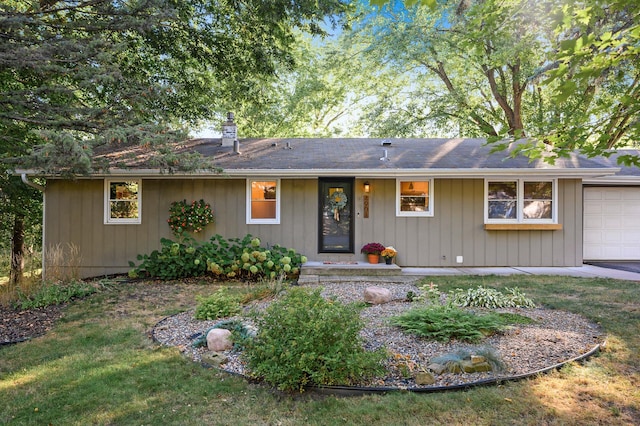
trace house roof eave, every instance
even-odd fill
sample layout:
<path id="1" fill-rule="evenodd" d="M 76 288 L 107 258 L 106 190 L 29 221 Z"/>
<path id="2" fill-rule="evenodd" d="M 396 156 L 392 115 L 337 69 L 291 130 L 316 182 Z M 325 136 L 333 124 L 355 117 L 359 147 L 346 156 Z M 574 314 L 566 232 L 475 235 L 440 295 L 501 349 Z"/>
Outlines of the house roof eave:
<path id="1" fill-rule="evenodd" d="M 375 169 L 358 169 L 354 170 L 344 169 L 272 170 L 243 169 L 225 170 L 224 174 L 230 177 L 271 176 L 278 177 L 305 178 L 351 176 L 358 178 L 386 178 L 422 176 L 446 178 L 478 178 L 508 176 L 535 176 L 577 178 L 593 178 L 612 175 L 620 169 L 612 168 L 597 168 L 587 169 L 583 168 L 567 169 L 543 169 L 539 168 L 529 169 L 515 168 L 511 169 L 390 169 L 385 170 Z"/>
<path id="2" fill-rule="evenodd" d="M 159 178 L 190 178 L 215 177 L 225 178 L 232 177 L 273 177 L 296 178 L 339 177 L 350 176 L 358 178 L 394 178 L 424 176 L 446 178 L 478 178 L 512 176 L 535 176 L 573 178 L 579 178 L 590 181 L 595 179 L 599 182 L 608 177 L 613 180 L 620 179 L 612 176 L 621 169 L 617 168 L 512 168 L 470 169 L 421 168 L 419 169 L 230 169 L 217 172 L 210 170 L 199 170 L 191 172 L 169 172 L 159 169 L 112 169 L 107 172 L 94 173 L 88 176 L 76 176 L 76 178 L 110 178 L 114 177 Z M 16 170 L 16 174 L 23 174 L 31 176 L 41 176 L 51 178 L 61 178 L 61 176 L 49 175 L 44 175 L 35 170 Z M 634 177 L 637 182 L 640 177 Z"/>
<path id="3" fill-rule="evenodd" d="M 631 186 L 636 185 L 640 185 L 640 176 L 598 176 L 594 177 L 590 177 L 583 180 L 583 183 L 587 185 L 629 185 Z"/>

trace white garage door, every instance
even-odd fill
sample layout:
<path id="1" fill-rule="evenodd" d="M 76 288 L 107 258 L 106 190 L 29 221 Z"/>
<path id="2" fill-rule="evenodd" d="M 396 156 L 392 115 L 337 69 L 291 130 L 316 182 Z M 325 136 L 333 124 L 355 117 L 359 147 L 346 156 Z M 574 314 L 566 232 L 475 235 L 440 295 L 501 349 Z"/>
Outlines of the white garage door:
<path id="1" fill-rule="evenodd" d="M 584 260 L 640 260 L 640 187 L 585 187 L 584 192 L 584 249 L 583 254 Z"/>

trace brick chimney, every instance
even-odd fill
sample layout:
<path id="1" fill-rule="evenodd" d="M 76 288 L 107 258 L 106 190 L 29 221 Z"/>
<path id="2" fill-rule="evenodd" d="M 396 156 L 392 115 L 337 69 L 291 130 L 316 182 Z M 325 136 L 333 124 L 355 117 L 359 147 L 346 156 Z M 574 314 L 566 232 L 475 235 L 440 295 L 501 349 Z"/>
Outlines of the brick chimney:
<path id="1" fill-rule="evenodd" d="M 237 139 L 237 127 L 234 121 L 234 113 L 228 111 L 227 116 L 227 121 L 222 124 L 222 147 L 233 147 L 234 143 Z"/>

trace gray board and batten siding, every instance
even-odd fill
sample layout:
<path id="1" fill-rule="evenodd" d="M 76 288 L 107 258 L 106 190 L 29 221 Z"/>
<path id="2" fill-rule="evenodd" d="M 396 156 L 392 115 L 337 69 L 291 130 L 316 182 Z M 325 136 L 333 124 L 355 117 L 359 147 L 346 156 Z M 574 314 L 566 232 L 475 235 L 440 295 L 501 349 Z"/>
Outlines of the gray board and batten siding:
<path id="1" fill-rule="evenodd" d="M 556 230 L 485 230 L 484 225 L 484 178 L 435 178 L 433 200 L 435 209 L 433 217 L 399 217 L 395 215 L 396 180 L 391 178 L 366 179 L 371 185 L 369 218 L 363 218 L 363 178 L 355 179 L 355 237 L 353 254 L 318 253 L 318 178 L 281 178 L 281 224 L 246 224 L 246 179 L 230 177 L 204 177 L 192 176 L 188 178 L 142 178 L 141 224 L 104 224 L 104 182 L 101 178 L 69 180 L 49 179 L 46 186 L 45 246 L 75 244 L 81 253 L 79 273 L 82 278 L 128 272 L 128 261 L 135 261 L 137 255 L 147 253 L 160 248 L 160 238 L 173 238 L 167 220 L 171 202 L 184 199 L 191 200 L 203 199 L 212 204 L 216 220 L 196 238 L 202 242 L 217 233 L 228 239 L 250 234 L 260 237 L 265 244 L 277 244 L 292 248 L 316 261 L 346 261 L 365 260 L 359 249 L 364 243 L 375 241 L 394 246 L 398 251 L 397 263 L 402 266 L 442 267 L 525 266 L 578 266 L 582 264 L 582 184 L 579 178 L 558 179 L 558 222 L 562 227 Z M 463 264 L 456 263 L 456 256 L 463 256 Z"/>

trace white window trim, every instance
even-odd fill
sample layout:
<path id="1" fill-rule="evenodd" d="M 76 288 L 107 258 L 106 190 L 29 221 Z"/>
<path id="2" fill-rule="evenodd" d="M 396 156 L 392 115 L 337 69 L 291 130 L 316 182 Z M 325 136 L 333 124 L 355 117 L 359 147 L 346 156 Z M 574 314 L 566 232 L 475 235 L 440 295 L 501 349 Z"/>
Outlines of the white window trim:
<path id="1" fill-rule="evenodd" d="M 417 177 L 405 177 L 401 178 L 396 178 L 396 216 L 401 217 L 434 217 L 434 199 L 433 195 L 434 191 L 434 182 L 433 178 Z M 428 196 L 428 210 L 423 212 L 405 211 L 401 211 L 401 182 L 408 182 L 410 181 L 414 181 L 428 182 L 429 191 Z"/>
<path id="2" fill-rule="evenodd" d="M 142 214 L 142 179 L 134 179 L 124 178 L 120 179 L 116 178 L 104 179 L 104 224 L 141 224 Z M 137 204 L 138 202 L 138 217 L 134 219 L 122 218 L 111 218 L 110 211 L 110 186 L 111 182 L 124 182 L 136 182 L 138 185 Z"/>
<path id="3" fill-rule="evenodd" d="M 277 178 L 251 178 L 246 180 L 246 224 L 280 224 L 281 186 L 281 181 Z M 266 181 L 276 181 L 276 217 L 273 219 L 253 219 L 251 210 L 252 206 L 251 192 L 252 186 L 252 182 L 263 182 Z"/>
<path id="4" fill-rule="evenodd" d="M 507 177 L 495 179 L 485 179 L 484 192 L 484 224 L 495 224 L 497 223 L 506 224 L 558 224 L 558 202 L 557 179 L 543 178 L 514 178 Z M 552 182 L 552 219 L 523 219 L 524 195 L 524 182 Z M 494 218 L 490 219 L 488 216 L 489 209 L 488 188 L 490 182 L 517 182 L 517 197 L 516 201 L 518 206 L 516 219 L 504 219 Z"/>

